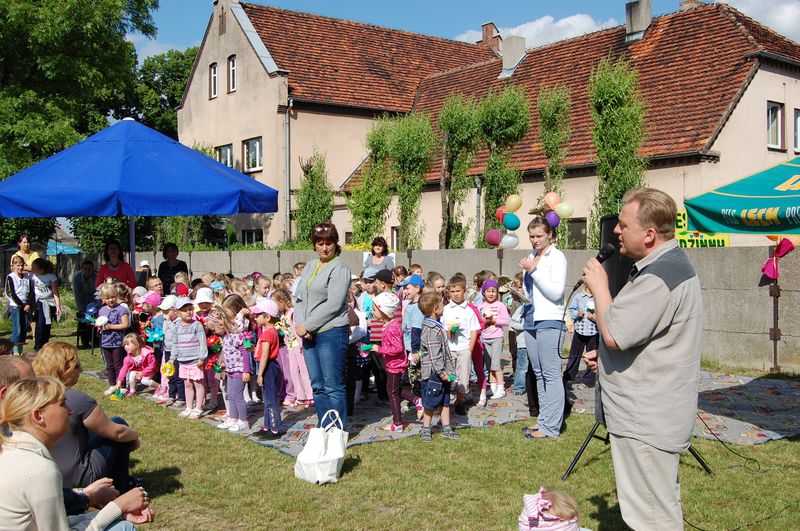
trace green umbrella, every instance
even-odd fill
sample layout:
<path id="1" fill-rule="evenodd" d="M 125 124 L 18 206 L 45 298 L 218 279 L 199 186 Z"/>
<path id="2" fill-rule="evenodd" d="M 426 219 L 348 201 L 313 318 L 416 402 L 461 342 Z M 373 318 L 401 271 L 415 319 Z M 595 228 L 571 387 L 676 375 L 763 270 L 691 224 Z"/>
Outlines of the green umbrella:
<path id="1" fill-rule="evenodd" d="M 770 234 L 800 234 L 800 157 L 795 158 L 708 192 L 684 201 L 688 216 L 688 230 L 719 233 Z"/>

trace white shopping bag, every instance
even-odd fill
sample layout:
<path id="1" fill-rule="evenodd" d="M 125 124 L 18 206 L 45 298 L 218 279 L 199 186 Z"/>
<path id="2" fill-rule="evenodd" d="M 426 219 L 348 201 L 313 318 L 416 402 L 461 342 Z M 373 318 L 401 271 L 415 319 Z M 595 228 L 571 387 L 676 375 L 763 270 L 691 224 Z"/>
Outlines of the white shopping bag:
<path id="1" fill-rule="evenodd" d="M 337 411 L 331 409 L 325 413 L 320 423 L 321 428 L 311 428 L 306 443 L 302 451 L 298 454 L 295 466 L 295 477 L 313 483 L 323 484 L 330 482 L 337 482 L 344 460 L 349 434 L 343 430 L 343 424 Z"/>

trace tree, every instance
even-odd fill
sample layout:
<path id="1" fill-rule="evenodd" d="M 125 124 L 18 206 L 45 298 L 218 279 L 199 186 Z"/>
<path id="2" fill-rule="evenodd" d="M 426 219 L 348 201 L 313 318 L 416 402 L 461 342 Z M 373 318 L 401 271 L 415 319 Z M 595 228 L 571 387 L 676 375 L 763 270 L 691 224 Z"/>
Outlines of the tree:
<path id="1" fill-rule="evenodd" d="M 394 175 L 399 208 L 399 244 L 400 249 L 418 248 L 421 242 L 421 231 L 419 210 L 421 197 L 436 140 L 429 115 L 412 113 L 394 120 L 388 139 L 390 162 Z"/>
<path id="2" fill-rule="evenodd" d="M 439 249 L 463 247 L 468 229 L 460 220 L 462 213 L 459 205 L 466 199 L 467 191 L 471 188 L 473 180 L 467 173 L 481 137 L 477 119 L 478 107 L 474 100 L 466 98 L 461 93 L 454 93 L 446 99 L 440 112 L 438 126 L 442 134 L 440 184 L 442 219 L 439 237 Z"/>
<path id="3" fill-rule="evenodd" d="M 544 174 L 545 178 L 545 193 L 554 192 L 561 194 L 563 200 L 561 185 L 565 175 L 564 161 L 566 156 L 570 135 L 570 111 L 571 103 L 569 91 L 565 86 L 561 85 L 552 88 L 542 88 L 537 101 L 539 120 L 539 130 L 543 151 L 548 161 Z M 561 222 L 556 230 L 557 244 L 561 249 L 569 246 L 569 219 L 562 218 Z"/>
<path id="4" fill-rule="evenodd" d="M 297 194 L 297 208 L 293 213 L 297 227 L 297 233 L 296 240 L 310 244 L 311 240 L 310 235 L 314 226 L 318 223 L 331 220 L 334 206 L 333 199 L 334 192 L 327 180 L 327 174 L 325 156 L 315 149 L 310 159 L 304 160 L 300 158 L 300 163 L 304 176 Z"/>
<path id="5" fill-rule="evenodd" d="M 143 62 L 137 74 L 137 82 L 135 90 L 140 119 L 142 123 L 168 136 L 177 139 L 177 114 L 176 110 L 182 99 L 185 87 L 198 51 L 196 46 L 183 51 L 175 50 L 170 50 L 162 54 L 146 58 Z"/>
<path id="6" fill-rule="evenodd" d="M 129 251 L 129 218 L 125 216 L 117 216 L 113 217 L 82 217 L 70 218 L 73 233 L 78 240 L 79 246 L 86 253 L 97 253 L 102 252 L 106 242 L 110 240 L 118 240 L 124 250 Z M 153 249 L 153 230 L 154 218 L 148 217 L 137 217 L 134 222 L 136 235 L 136 248 L 141 249 Z"/>
<path id="7" fill-rule="evenodd" d="M 503 205 L 507 196 L 519 192 L 520 174 L 509 166 L 513 146 L 524 137 L 528 129 L 530 121 L 529 103 L 523 89 L 514 85 L 508 85 L 502 93 L 490 92 L 480 105 L 478 113 L 478 123 L 489 152 L 487 167 L 483 177 L 482 188 L 484 192 L 484 228 L 501 227 L 494 216 L 496 209 Z M 483 238 L 478 238 L 477 245 L 483 245 Z"/>
<path id="8" fill-rule="evenodd" d="M 346 205 L 351 214 L 353 232 L 352 237 L 353 243 L 358 244 L 369 245 L 376 234 L 382 234 L 383 232 L 392 196 L 389 181 L 388 159 L 389 155 L 388 142 L 391 125 L 391 118 L 384 117 L 374 123 L 367 135 L 366 142 L 369 153 L 361 168 L 360 182 L 352 188 L 349 195 L 346 199 Z"/>
<path id="9" fill-rule="evenodd" d="M 597 170 L 598 178 L 598 187 L 591 213 L 587 246 L 591 248 L 598 248 L 600 242 L 599 221 L 602 216 L 619 213 L 623 195 L 627 190 L 643 186 L 647 161 L 637 156 L 646 137 L 645 120 L 646 109 L 639 92 L 637 71 L 621 58 L 615 61 L 605 57 L 593 71 L 589 86 L 590 103 L 593 121 L 592 137 L 598 158 Z"/>
<path id="10" fill-rule="evenodd" d="M 126 114 L 133 106 L 136 59 L 134 45 L 126 39 L 127 33 L 136 32 L 152 38 L 157 33 L 150 14 L 158 7 L 158 0 L 96 0 L 92 2 L 69 0 L 46 2 L 35 0 L 0 1 L 0 137 L 0 180 L 5 178 L 77 142 L 107 125 L 106 116 Z M 47 222 L 51 233 L 55 221 L 1 220 L 0 233 L 27 231 L 34 233 L 42 230 Z"/>

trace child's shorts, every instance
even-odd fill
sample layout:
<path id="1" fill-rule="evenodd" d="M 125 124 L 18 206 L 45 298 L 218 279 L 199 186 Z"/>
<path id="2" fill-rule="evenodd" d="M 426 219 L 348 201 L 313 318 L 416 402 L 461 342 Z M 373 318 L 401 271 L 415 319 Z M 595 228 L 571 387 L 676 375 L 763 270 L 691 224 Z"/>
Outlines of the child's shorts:
<path id="1" fill-rule="evenodd" d="M 431 374 L 431 378 L 421 381 L 421 396 L 423 409 L 434 410 L 441 406 L 450 407 L 450 392 L 451 382 L 442 382 L 440 378 L 435 374 Z"/>
<path id="2" fill-rule="evenodd" d="M 503 338 L 493 338 L 491 339 L 483 339 L 482 342 L 484 349 L 485 362 L 490 371 L 498 371 L 502 370 L 501 360 L 503 351 Z"/>
<path id="3" fill-rule="evenodd" d="M 184 380 L 202 381 L 204 378 L 204 369 L 197 366 L 197 360 L 193 361 L 187 362 L 179 362 L 179 377 Z"/>

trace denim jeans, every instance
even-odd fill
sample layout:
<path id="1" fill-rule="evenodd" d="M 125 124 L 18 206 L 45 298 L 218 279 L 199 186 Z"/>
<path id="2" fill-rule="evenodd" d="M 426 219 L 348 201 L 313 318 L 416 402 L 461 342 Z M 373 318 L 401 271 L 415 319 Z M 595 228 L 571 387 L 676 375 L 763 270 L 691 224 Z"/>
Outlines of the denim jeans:
<path id="1" fill-rule="evenodd" d="M 562 377 L 559 338 L 562 332 L 558 329 L 539 329 L 537 330 L 525 330 L 525 341 L 528 355 L 536 377 L 539 402 L 539 408 L 538 425 L 541 432 L 550 437 L 558 437 L 563 422 L 565 395 Z"/>
<path id="2" fill-rule="evenodd" d="M 345 325 L 327 330 L 313 335 L 312 340 L 303 339 L 304 354 L 310 378 L 318 420 L 318 424 L 328 410 L 333 409 L 339 413 L 342 422 L 346 427 L 347 413 L 347 408 L 345 374 L 345 362 L 349 337 L 349 327 Z"/>
<path id="3" fill-rule="evenodd" d="M 12 327 L 11 341 L 17 345 L 21 345 L 26 342 L 28 322 L 27 321 L 27 314 L 22 310 L 24 309 L 18 307 L 9 305 L 8 308 L 9 309 Z"/>
<path id="4" fill-rule="evenodd" d="M 517 346 L 516 364 L 514 373 L 513 390 L 515 394 L 520 395 L 525 393 L 526 389 L 526 375 L 529 363 L 527 351 L 526 347 Z"/>
<path id="5" fill-rule="evenodd" d="M 279 392 L 283 376 L 281 369 L 277 360 L 268 361 L 263 377 L 262 393 L 264 409 L 264 430 L 271 430 L 274 434 L 283 430 L 283 426 L 281 418 L 280 397 Z M 239 389 L 240 397 L 243 390 L 244 389 Z"/>

